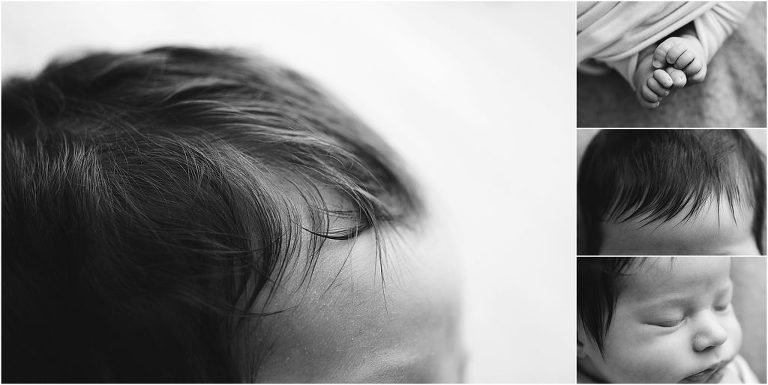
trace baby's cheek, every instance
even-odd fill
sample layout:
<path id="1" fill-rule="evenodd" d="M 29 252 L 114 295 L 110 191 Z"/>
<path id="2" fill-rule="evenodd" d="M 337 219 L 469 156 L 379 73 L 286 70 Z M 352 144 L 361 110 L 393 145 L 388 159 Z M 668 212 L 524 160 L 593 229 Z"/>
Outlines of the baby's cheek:
<path id="1" fill-rule="evenodd" d="M 724 323 L 728 334 L 728 338 L 724 344 L 724 350 L 723 354 L 727 357 L 722 358 L 729 358 L 738 354 L 742 344 L 742 332 L 740 324 L 732 310 L 727 316 Z"/>
<path id="2" fill-rule="evenodd" d="M 628 339 L 613 365 L 609 359 L 607 363 L 617 369 L 616 378 L 613 382 L 636 383 L 675 383 L 687 376 L 687 371 L 691 370 L 689 363 L 685 362 L 685 357 L 689 356 L 690 344 L 686 344 L 682 336 L 668 335 L 663 337 L 649 337 Z"/>

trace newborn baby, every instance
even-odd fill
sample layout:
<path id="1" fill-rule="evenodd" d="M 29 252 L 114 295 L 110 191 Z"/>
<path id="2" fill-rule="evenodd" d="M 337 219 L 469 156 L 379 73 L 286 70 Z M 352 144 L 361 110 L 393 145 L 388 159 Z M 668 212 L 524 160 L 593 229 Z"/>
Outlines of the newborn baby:
<path id="1" fill-rule="evenodd" d="M 739 353 L 742 341 L 742 331 L 732 305 L 733 285 L 730 276 L 731 261 L 729 257 L 635 258 L 582 258 L 578 259 L 578 318 L 577 355 L 579 383 L 605 382 L 616 383 L 757 383 L 757 378 Z"/>

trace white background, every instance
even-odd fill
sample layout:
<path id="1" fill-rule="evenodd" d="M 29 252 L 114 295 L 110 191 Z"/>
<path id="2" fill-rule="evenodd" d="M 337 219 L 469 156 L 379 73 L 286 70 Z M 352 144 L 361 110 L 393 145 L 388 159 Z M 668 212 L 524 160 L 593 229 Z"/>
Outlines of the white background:
<path id="1" fill-rule="evenodd" d="M 254 50 L 288 64 L 318 80 L 385 136 L 413 166 L 425 186 L 438 195 L 448 211 L 455 242 L 464 258 L 464 335 L 470 357 L 467 380 L 473 382 L 573 382 L 575 378 L 575 172 L 576 168 L 575 91 L 575 4 L 571 3 L 386 3 L 2 3 L 2 75 L 36 72 L 54 54 L 85 48 L 120 50 L 172 44 L 236 47 Z"/>

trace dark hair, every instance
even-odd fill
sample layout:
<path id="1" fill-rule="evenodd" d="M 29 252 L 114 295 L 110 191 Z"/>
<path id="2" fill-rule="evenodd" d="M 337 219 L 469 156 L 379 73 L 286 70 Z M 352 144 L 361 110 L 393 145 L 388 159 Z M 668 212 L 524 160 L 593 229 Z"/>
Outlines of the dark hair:
<path id="1" fill-rule="evenodd" d="M 577 262 L 577 311 L 579 320 L 588 337 L 593 338 L 602 354 L 605 337 L 612 321 L 614 312 L 621 290 L 619 278 L 626 275 L 626 271 L 634 264 L 641 264 L 646 258 L 620 257 L 578 257 Z"/>
<path id="2" fill-rule="evenodd" d="M 732 211 L 738 202 L 747 203 L 754 211 L 752 233 L 760 253 L 765 253 L 763 233 L 765 222 L 765 156 L 743 130 L 663 130 L 659 129 L 627 130 L 601 130 L 589 144 L 580 163 L 578 175 L 578 202 L 582 217 L 584 244 L 580 248 L 584 254 L 599 254 L 602 243 L 601 223 L 605 221 L 621 222 L 647 215 L 645 222 L 668 221 L 687 210 L 683 221 L 695 216 L 709 199 L 726 199 Z"/>
<path id="3" fill-rule="evenodd" d="M 242 320 L 264 315 L 252 307 L 257 296 L 268 298 L 292 261 L 307 257 L 304 282 L 309 281 L 324 239 L 350 239 L 365 231 L 374 231 L 378 246 L 383 226 L 407 225 L 421 214 L 420 201 L 392 151 L 367 127 L 303 76 L 262 59 L 248 58 L 229 50 L 164 47 L 136 53 L 96 53 L 53 61 L 34 79 L 14 78 L 4 82 L 2 94 L 2 155 L 3 381 L 62 382 L 212 381 L 219 382 L 250 381 L 254 375 L 238 355 Z M 331 225 L 332 217 L 345 224 L 341 229 Z"/>

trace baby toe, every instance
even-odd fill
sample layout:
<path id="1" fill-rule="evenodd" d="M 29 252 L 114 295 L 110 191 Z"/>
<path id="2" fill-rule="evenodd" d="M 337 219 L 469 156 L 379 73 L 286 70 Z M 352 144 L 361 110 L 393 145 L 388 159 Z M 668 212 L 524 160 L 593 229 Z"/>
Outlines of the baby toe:
<path id="1" fill-rule="evenodd" d="M 647 84 L 648 88 L 652 91 L 658 96 L 663 97 L 668 95 L 670 91 L 669 91 L 668 87 L 664 87 L 653 77 L 652 77 L 648 79 Z"/>
<path id="2" fill-rule="evenodd" d="M 689 51 L 685 51 L 678 57 L 673 66 L 677 69 L 685 69 L 694 62 L 696 58 L 693 52 Z"/>
<path id="3" fill-rule="evenodd" d="M 689 76 L 693 76 L 696 75 L 700 72 L 705 68 L 704 61 L 698 58 L 696 58 L 685 68 L 684 72 Z"/>
<path id="4" fill-rule="evenodd" d="M 700 70 L 691 76 L 690 77 L 691 82 L 697 82 L 695 83 L 702 82 L 706 78 L 707 72 L 707 66 L 703 65 Z"/>
<path id="5" fill-rule="evenodd" d="M 641 94 L 644 100 L 651 103 L 655 103 L 660 101 L 661 99 L 659 95 L 658 95 L 652 90 L 647 86 L 644 86 L 641 91 Z"/>
<path id="6" fill-rule="evenodd" d="M 654 68 L 659 69 L 663 68 L 666 58 L 668 51 L 674 46 L 673 39 L 668 39 L 658 45 L 654 52 L 653 57 L 652 64 Z"/>
<path id="7" fill-rule="evenodd" d="M 664 70 L 658 69 L 653 72 L 652 78 L 656 80 L 662 87 L 666 88 L 670 88 L 674 85 L 674 81 L 670 75 Z"/>
<path id="8" fill-rule="evenodd" d="M 654 109 L 660 106 L 660 102 L 649 102 L 641 98 L 639 98 L 640 104 L 643 107 L 647 109 Z"/>
<path id="9" fill-rule="evenodd" d="M 675 63 L 682 54 L 686 51 L 686 47 L 681 44 L 677 44 L 668 50 L 666 57 L 666 61 L 671 65 Z"/>
<path id="10" fill-rule="evenodd" d="M 673 81 L 672 87 L 677 88 L 681 88 L 685 86 L 687 82 L 687 78 L 684 72 L 680 70 L 670 67 L 665 70 Z"/>

